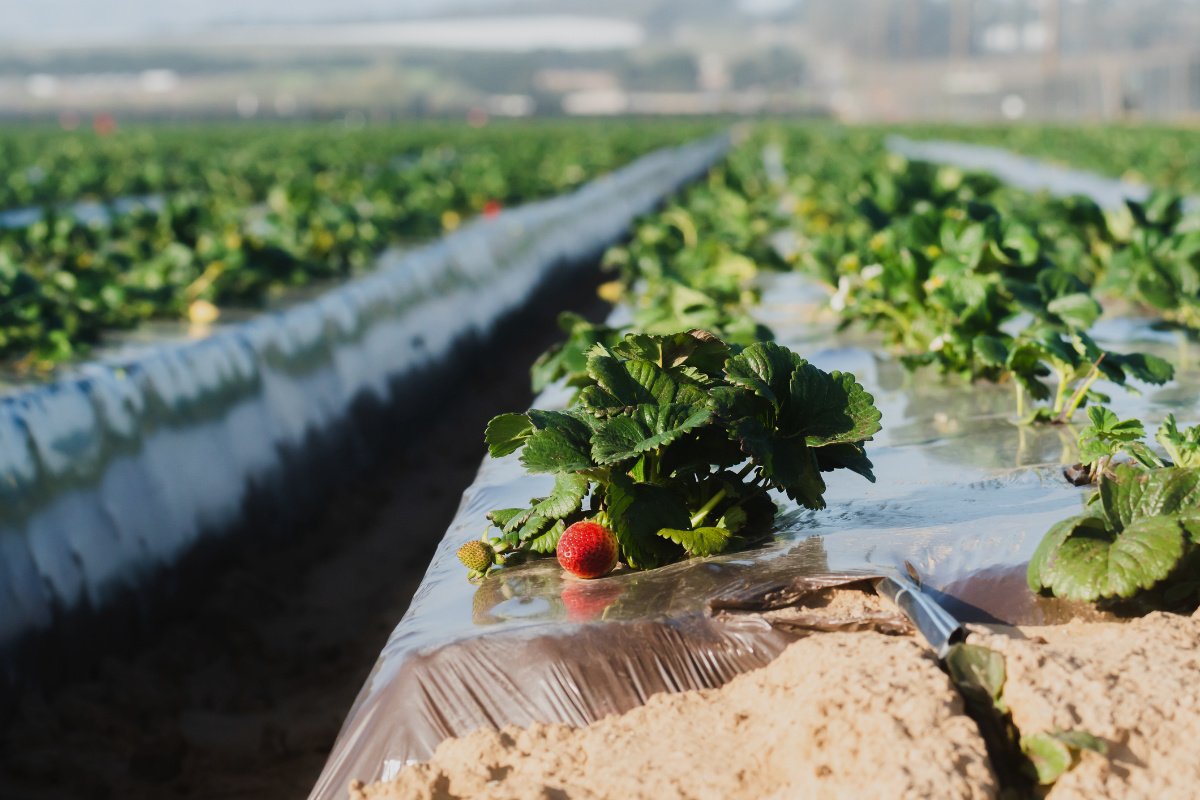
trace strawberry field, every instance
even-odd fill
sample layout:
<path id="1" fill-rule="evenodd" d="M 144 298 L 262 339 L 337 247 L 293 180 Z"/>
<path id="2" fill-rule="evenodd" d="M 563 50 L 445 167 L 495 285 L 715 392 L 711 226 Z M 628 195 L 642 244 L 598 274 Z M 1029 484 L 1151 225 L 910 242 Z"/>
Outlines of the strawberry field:
<path id="1" fill-rule="evenodd" d="M 562 712 L 553 673 L 577 669 L 588 703 L 624 711 L 655 691 L 720 684 L 782 647 L 778 626 L 752 634 L 721 629 L 719 608 L 776 609 L 781 582 L 876 574 L 931 595 L 959 621 L 1025 624 L 1195 608 L 1200 576 L 1200 475 L 1192 464 L 1200 413 L 1195 401 L 1193 304 L 1200 298 L 1200 218 L 1187 211 L 1188 165 L 1172 157 L 1192 133 L 1123 130 L 1088 134 L 1108 155 L 1105 172 L 1162 181 L 1109 208 L 1090 196 L 1021 190 L 997 176 L 889 153 L 885 130 L 764 125 L 704 178 L 633 228 L 628 242 L 607 251 L 602 295 L 618 305 L 605 323 L 563 314 L 563 339 L 532 366 L 535 409 L 496 416 L 484 434 L 491 456 L 434 559 L 425 590 L 394 634 L 378 666 L 394 677 L 364 688 L 343 736 L 371 736 L 371 748 L 337 747 L 314 796 L 329 797 L 350 777 L 396 775 L 397 764 L 429 757 L 431 744 L 488 722 L 593 722 L 588 711 Z M 1053 785 L 1087 751 L 1103 752 L 1106 744 L 1089 733 L 1026 729 L 1009 741 L 1013 761 L 1000 779 L 1022 794 Z M 922 629 L 964 694 L 990 696 L 976 716 L 1010 726 L 998 686 L 987 677 L 994 651 L 962 640 L 964 629 Z M 631 630 L 659 625 L 681 636 L 656 642 L 652 658 L 677 664 L 664 679 L 636 656 Z M 519 648 L 534 652 L 502 677 L 457 670 Z M 449 702 L 433 720 L 404 698 L 429 683 Z M 594 655 L 581 663 L 549 643 L 582 622 L 577 644 Z M 1062 144 L 1054 132 L 1023 131 L 1011 142 L 1036 141 L 1039 156 Z M 629 670 L 628 684 L 589 688 L 603 670 Z M 440 653 L 434 663 L 410 657 L 415 648 Z M 697 661 L 720 664 L 699 677 L 692 670 Z M 455 539 L 486 526 L 475 542 Z"/>
<path id="2" fill-rule="evenodd" d="M 1093 726 L 1038 726 L 1014 715 L 1004 693 L 1005 649 L 972 625 L 1027 626 L 1193 612 L 1200 602 L 1200 408 L 1195 336 L 1200 329 L 1200 222 L 1195 131 L 1142 128 L 893 128 L 764 122 L 726 134 L 715 125 L 669 121 L 345 129 L 281 127 L 122 130 L 108 137 L 25 130 L 0 133 L 0 206 L 15 213 L 0 218 L 0 358 L 33 389 L 9 392 L 7 532 L 32 546 L 11 556 L 10 605 L 40 626 L 66 609 L 102 608 L 154 572 L 169 573 L 199 542 L 279 513 L 285 537 L 300 527 L 288 511 L 381 471 L 378 459 L 409 459 L 386 530 L 368 520 L 373 551 L 348 542 L 329 546 L 358 566 L 333 595 L 391 581 L 390 563 L 425 542 L 409 577 L 419 585 L 344 723 L 312 792 L 314 800 L 343 798 L 351 781 L 391 780 L 474 729 L 559 722 L 581 727 L 641 706 L 655 693 L 715 688 L 769 663 L 798 638 L 836 630 L 920 635 L 987 744 L 996 784 L 1014 796 L 1055 796 L 1055 783 L 1110 753 L 1118 740 Z M 1047 159 L 1086 182 L 1021 182 L 955 161 L 979 144 L 993 161 Z M 442 448 L 485 459 L 452 518 L 409 511 L 470 481 L 441 458 Z M 892 601 L 891 612 L 830 615 L 814 599 L 842 589 Z M 161 335 L 163 321 L 190 321 L 195 341 Z M 456 426 L 466 397 L 491 421 Z M 394 602 L 370 624 L 390 629 L 400 611 Z M 111 344 L 148 340 L 133 356 Z"/>

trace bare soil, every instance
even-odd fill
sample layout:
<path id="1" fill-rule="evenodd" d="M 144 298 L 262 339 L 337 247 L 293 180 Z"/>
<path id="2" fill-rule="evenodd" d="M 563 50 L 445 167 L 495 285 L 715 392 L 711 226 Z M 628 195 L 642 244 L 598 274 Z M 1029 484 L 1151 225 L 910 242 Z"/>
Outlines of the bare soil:
<path id="1" fill-rule="evenodd" d="M 993 798 L 999 792 L 978 727 L 964 712 L 961 699 L 932 656 L 913 637 L 865 633 L 820 633 L 795 642 L 768 666 L 740 676 L 719 689 L 656 695 L 644 706 L 579 729 L 544 724 L 475 733 L 443 743 L 430 762 L 405 768 L 395 782 L 352 787 L 352 800 L 548 799 L 687 798 L 698 800 L 757 800 L 761 798 Z"/>
<path id="2" fill-rule="evenodd" d="M 405 767 L 393 782 L 351 786 L 351 800 L 551 798 L 589 800 L 628 798 L 766 798 L 1043 796 L 1034 790 L 1002 789 L 976 724 L 965 715 L 959 695 L 929 653 L 913 637 L 857 632 L 817 633 L 792 644 L 770 665 L 738 677 L 720 689 L 654 696 L 646 706 L 577 729 L 555 724 L 479 732 L 443 743 L 429 762 Z M 1004 654 L 1007 674 L 1003 697 L 1021 734 L 1083 730 L 1105 741 L 1106 755 L 1086 751 L 1048 791 L 1049 800 L 1195 797 L 1200 771 L 1193 745 L 1200 737 L 1200 617 L 1156 613 L 1128 622 L 1072 622 L 1064 625 L 980 630 L 970 640 Z M 880 612 L 849 605 L 850 613 Z"/>
<path id="3" fill-rule="evenodd" d="M 1023 628 L 1016 637 L 998 635 L 975 640 L 1004 654 L 1006 663 L 1005 700 L 1022 735 L 1044 732 L 1083 730 L 1105 741 L 1107 755 L 1083 751 L 1078 763 L 1055 783 L 1048 796 L 1054 800 L 1093 798 L 1194 798 L 1200 786 L 1200 762 L 1193 751 L 1200 735 L 1200 618 L 1158 612 L 1126 623 L 1073 622 L 1065 625 Z"/>

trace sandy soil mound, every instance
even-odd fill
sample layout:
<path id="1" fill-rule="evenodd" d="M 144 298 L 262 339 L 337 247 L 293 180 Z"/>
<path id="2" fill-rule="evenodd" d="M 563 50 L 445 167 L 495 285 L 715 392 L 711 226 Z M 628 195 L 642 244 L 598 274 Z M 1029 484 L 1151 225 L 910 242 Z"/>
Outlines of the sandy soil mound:
<path id="1" fill-rule="evenodd" d="M 1200 789 L 1200 761 L 1195 756 L 1195 745 L 1200 739 L 1200 618 L 1156 613 L 1129 623 L 1071 623 L 1063 626 L 1024 628 L 1025 639 L 997 635 L 971 639 L 1005 654 L 1007 674 L 1004 695 L 1021 734 L 1081 728 L 1107 741 L 1108 757 L 1086 752 L 1078 765 L 1059 779 L 1048 796 L 1056 800 L 1072 798 L 1193 798 Z"/>
<path id="2" fill-rule="evenodd" d="M 655 695 L 646 706 L 581 729 L 543 725 L 477 733 L 441 744 L 432 761 L 404 769 L 395 782 L 351 787 L 355 800 L 481 798 L 687 798 L 721 800 L 772 798 L 982 798 L 995 796 L 997 788 L 977 726 L 964 714 L 959 696 L 929 654 L 915 640 L 866 632 L 812 636 L 794 643 L 771 665 L 737 678 L 718 690 Z"/>

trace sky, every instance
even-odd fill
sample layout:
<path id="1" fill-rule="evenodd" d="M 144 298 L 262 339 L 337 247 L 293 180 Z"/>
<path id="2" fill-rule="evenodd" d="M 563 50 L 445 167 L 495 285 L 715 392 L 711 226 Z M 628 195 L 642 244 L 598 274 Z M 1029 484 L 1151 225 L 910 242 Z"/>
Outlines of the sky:
<path id="1" fill-rule="evenodd" d="M 503 5 L 506 0 L 0 0 L 0 41 L 33 45 L 58 44 L 86 44 L 109 41 L 126 41 L 160 33 L 184 34 L 223 23 L 267 22 L 310 22 L 334 19 L 362 19 L 435 14 L 441 11 L 474 7 L 485 9 Z"/>

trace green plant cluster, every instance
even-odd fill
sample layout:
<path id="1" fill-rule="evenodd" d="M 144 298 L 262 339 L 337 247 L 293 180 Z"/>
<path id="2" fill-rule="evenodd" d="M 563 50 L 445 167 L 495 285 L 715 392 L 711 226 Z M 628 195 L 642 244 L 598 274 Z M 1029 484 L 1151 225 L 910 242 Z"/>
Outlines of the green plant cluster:
<path id="1" fill-rule="evenodd" d="M 532 381 L 535 392 L 564 377 L 572 387 L 587 383 L 586 354 L 594 345 L 615 345 L 627 331 L 661 334 L 697 329 L 711 331 L 729 343 L 742 346 L 773 338 L 770 329 L 753 319 L 749 311 L 759 301 L 761 290 L 756 282 L 761 270 L 782 270 L 786 266 L 769 241 L 775 230 L 771 205 L 777 199 L 763 171 L 757 147 L 738 147 L 700 183 L 689 188 L 665 208 L 638 221 L 628 241 L 608 249 L 601 264 L 616 276 L 614 281 L 602 288 L 607 300 L 623 302 L 632 319 L 622 327 L 598 324 L 566 311 L 559 320 L 566 338 L 543 354 L 532 367 Z"/>
<path id="2" fill-rule="evenodd" d="M 0 359 L 26 367 L 46 367 L 85 350 L 109 330 L 127 328 L 151 317 L 185 317 L 198 301 L 219 306 L 256 306 L 289 288 L 345 276 L 368 268 L 376 254 L 390 244 L 424 239 L 450 229 L 467 216 L 568 190 L 653 148 L 692 137 L 704 129 L 688 123 L 603 125 L 566 122 L 534 125 L 370 127 L 355 131 L 326 125 L 124 129 L 111 136 L 16 129 L 0 134 L 0 208 L 46 203 L 41 219 L 25 227 L 0 228 Z M 89 198 L 102 200 L 155 193 L 164 204 L 112 215 L 107 222 L 83 222 L 61 204 Z"/>
<path id="3" fill-rule="evenodd" d="M 776 509 L 767 492 L 776 489 L 807 508 L 824 508 L 824 473 L 846 468 L 874 481 L 865 445 L 880 428 L 880 415 L 870 396 L 851 374 L 821 370 L 775 343 L 756 343 L 740 349 L 703 330 L 663 335 L 632 332 L 610 346 L 600 343 L 588 350 L 576 400 L 563 411 L 534 410 L 498 416 L 487 426 L 486 441 L 493 458 L 520 452 L 520 462 L 529 472 L 555 475 L 552 494 L 532 500 L 528 507 L 495 510 L 487 516 L 500 533 L 490 542 L 500 553 L 553 553 L 564 528 L 581 519 L 596 519 L 614 531 L 624 563 L 636 568 L 655 567 L 685 556 L 707 556 L 723 551 L 736 540 L 765 536 Z"/>
<path id="4" fill-rule="evenodd" d="M 1026 418 L 1066 421 L 1085 403 L 1106 400 L 1094 385 L 1101 379 L 1123 386 L 1131 379 L 1158 385 L 1172 378 L 1174 369 L 1163 359 L 1140 353 L 1118 353 L 1101 348 L 1088 332 L 1103 312 L 1093 289 L 1113 252 L 1104 215 L 1088 201 L 1035 198 L 1008 188 L 992 178 L 884 154 L 878 139 L 864 133 L 841 144 L 856 154 L 857 169 L 823 170 L 825 181 L 833 181 L 837 189 L 797 180 L 790 189 L 796 213 L 789 222 L 796 240 L 796 265 L 828 284 L 833 292 L 831 305 L 845 323 L 879 331 L 910 367 L 929 366 L 964 378 L 1011 382 L 1016 387 L 1018 416 L 1026 416 L 1026 398 L 1043 404 Z M 792 144 L 785 151 L 795 155 L 789 170 L 806 175 L 815 148 Z"/>
<path id="5" fill-rule="evenodd" d="M 1029 565 L 1028 580 L 1034 590 L 1074 600 L 1107 601 L 1138 599 L 1151 604 L 1174 605 L 1196 596 L 1200 586 L 1200 425 L 1181 429 L 1174 415 L 1168 415 L 1154 434 L 1162 454 L 1145 444 L 1146 428 L 1140 419 L 1121 419 L 1107 407 L 1088 408 L 1089 424 L 1079 432 L 1079 453 L 1084 475 L 1099 487 L 1088 499 L 1086 513 L 1055 524 L 1045 536 Z"/>
<path id="6" fill-rule="evenodd" d="M 889 156 L 877 131 L 798 126 L 764 131 L 736 150 L 721 168 L 670 206 L 639 223 L 629 243 L 611 250 L 604 262 L 618 273 L 618 294 L 632 312 L 628 330 L 664 332 L 703 326 L 738 344 L 771 336 L 748 312 L 758 300 L 762 271 L 796 270 L 825 284 L 842 323 L 877 331 L 912 370 L 926 366 L 967 379 L 1011 383 L 1015 390 L 1017 416 L 1025 421 L 1068 422 L 1079 408 L 1109 399 L 1099 390 L 1102 381 L 1132 389 L 1131 381 L 1160 385 L 1173 377 L 1173 365 L 1151 354 L 1114 352 L 1099 345 L 1090 332 L 1103 310 L 1096 297 L 1104 292 L 1137 298 L 1124 274 L 1149 267 L 1134 254 L 1132 241 L 1158 230 L 1174 253 L 1191 245 L 1176 204 L 1131 204 L 1128 214 L 1107 214 L 1084 198 L 1052 199 L 1013 190 L 992 177 Z M 544 356 L 533 368 L 536 388 L 557 378 L 581 376 L 583 353 L 593 344 L 615 341 L 623 330 L 565 317 L 567 341 Z M 1166 289 L 1161 296 L 1186 296 Z M 791 246 L 778 246 L 781 234 Z"/>
<path id="7" fill-rule="evenodd" d="M 1123 462 L 1099 477 L 1099 487 L 1089 500 L 1086 512 L 1057 523 L 1048 531 L 1029 564 L 1027 578 L 1032 590 L 1066 598 L 1090 602 L 1138 599 L 1153 605 L 1174 605 L 1195 597 L 1200 587 L 1200 468 L 1176 466 L 1147 469 Z"/>

